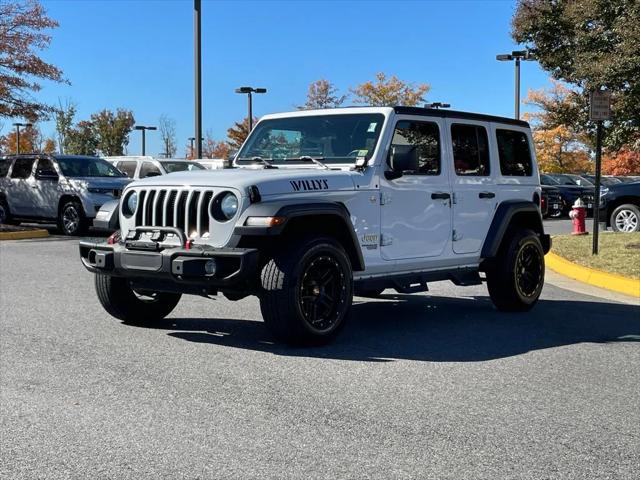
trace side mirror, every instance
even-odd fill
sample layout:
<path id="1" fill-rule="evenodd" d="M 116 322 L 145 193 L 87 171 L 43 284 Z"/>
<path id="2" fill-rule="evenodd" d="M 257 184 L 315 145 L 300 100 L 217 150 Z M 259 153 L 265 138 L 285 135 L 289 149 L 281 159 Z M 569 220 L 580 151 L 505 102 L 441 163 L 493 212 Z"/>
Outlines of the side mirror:
<path id="1" fill-rule="evenodd" d="M 392 170 L 385 172 L 385 177 L 390 180 L 401 177 L 405 171 L 414 171 L 418 170 L 418 155 L 416 146 L 410 145 L 397 145 L 390 148 L 388 163 Z"/>
<path id="2" fill-rule="evenodd" d="M 35 178 L 39 180 L 59 181 L 59 177 L 57 173 L 53 170 L 37 170 L 36 173 Z"/>

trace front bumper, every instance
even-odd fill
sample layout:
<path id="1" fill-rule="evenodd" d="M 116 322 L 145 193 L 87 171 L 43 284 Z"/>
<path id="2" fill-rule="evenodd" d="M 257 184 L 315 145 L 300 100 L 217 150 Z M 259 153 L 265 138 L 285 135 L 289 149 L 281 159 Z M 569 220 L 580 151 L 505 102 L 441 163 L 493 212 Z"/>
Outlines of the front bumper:
<path id="1" fill-rule="evenodd" d="M 90 272 L 129 278 L 137 286 L 155 290 L 185 293 L 207 294 L 219 291 L 240 291 L 248 293 L 257 278 L 258 250 L 246 248 L 217 248 L 195 245 L 188 249 L 181 246 L 163 246 L 159 243 L 149 242 L 129 242 L 125 241 L 116 244 L 98 243 L 87 241 L 79 241 L 79 250 L 82 263 Z M 211 260 L 215 266 L 215 272 L 211 273 Z"/>

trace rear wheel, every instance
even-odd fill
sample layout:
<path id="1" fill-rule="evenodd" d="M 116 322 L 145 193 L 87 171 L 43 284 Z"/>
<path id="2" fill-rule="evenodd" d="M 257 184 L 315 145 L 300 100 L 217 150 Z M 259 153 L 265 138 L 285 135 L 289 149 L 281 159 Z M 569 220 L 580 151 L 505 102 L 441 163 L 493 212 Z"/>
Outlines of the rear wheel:
<path id="1" fill-rule="evenodd" d="M 181 298 L 181 294 L 145 291 L 136 291 L 131 288 L 126 278 L 95 274 L 95 287 L 98 298 L 105 310 L 111 315 L 127 323 L 136 324 L 146 324 L 161 320 L 171 313 Z"/>
<path id="2" fill-rule="evenodd" d="M 332 238 L 322 237 L 312 238 L 308 237 L 295 241 L 295 245 L 290 245 L 275 253 L 262 270 L 261 277 L 260 308 L 266 325 L 275 337 L 294 345 L 324 344 L 332 340 L 344 325 L 352 303 L 353 289 L 352 271 L 350 261 L 342 246 Z"/>
<path id="3" fill-rule="evenodd" d="M 10 212 L 9 207 L 5 199 L 3 197 L 0 201 L 0 224 L 19 225 L 20 222 L 13 219 Z"/>
<path id="4" fill-rule="evenodd" d="M 625 204 L 616 208 L 611 215 L 610 222 L 612 229 L 617 232 L 631 233 L 640 231 L 640 209 L 636 206 L 632 204 Z"/>
<path id="5" fill-rule="evenodd" d="M 65 203 L 59 211 L 58 222 L 58 228 L 64 235 L 73 236 L 82 235 L 87 229 L 87 221 L 81 204 L 77 200 L 72 200 Z"/>
<path id="6" fill-rule="evenodd" d="M 526 311 L 532 308 L 538 300 L 544 284 L 545 265 L 544 260 L 544 253 L 538 235 L 530 230 L 516 230 L 506 236 L 493 265 L 486 270 L 488 290 L 492 301 L 498 310 L 505 311 Z"/>

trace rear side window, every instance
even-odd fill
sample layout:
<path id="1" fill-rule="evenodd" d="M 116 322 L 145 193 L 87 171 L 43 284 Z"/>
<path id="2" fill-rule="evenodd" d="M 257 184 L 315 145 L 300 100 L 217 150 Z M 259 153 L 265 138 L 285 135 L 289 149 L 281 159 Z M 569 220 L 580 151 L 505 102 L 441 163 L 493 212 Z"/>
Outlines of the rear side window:
<path id="1" fill-rule="evenodd" d="M 162 174 L 158 167 L 152 163 L 150 162 L 144 162 L 142 165 L 140 172 L 140 178 L 144 178 L 148 176 L 157 176 Z"/>
<path id="2" fill-rule="evenodd" d="M 0 177 L 6 177 L 9 169 L 10 163 L 11 162 L 7 159 L 0 159 Z"/>
<path id="3" fill-rule="evenodd" d="M 505 176 L 532 176 L 532 164 L 531 153 L 527 136 L 524 132 L 511 130 L 497 129 L 496 134 L 499 155 L 501 174 Z"/>
<path id="4" fill-rule="evenodd" d="M 125 174 L 130 178 L 134 178 L 137 165 L 137 161 L 120 161 L 117 165 L 118 169 Z"/>
<path id="5" fill-rule="evenodd" d="M 490 173 L 490 167 L 487 132 L 484 126 L 455 124 L 451 126 L 452 143 L 455 169 L 457 176 L 488 176 Z"/>
<path id="6" fill-rule="evenodd" d="M 31 174 L 33 165 L 35 159 L 31 158 L 19 158 L 15 160 L 11 176 L 11 178 L 18 179 L 24 179 L 28 178 Z"/>
<path id="7" fill-rule="evenodd" d="M 439 129 L 437 124 L 429 122 L 420 122 L 404 120 L 397 122 L 392 141 L 392 146 L 401 145 L 411 145 L 416 147 L 418 155 L 419 165 L 418 171 L 410 173 L 416 174 L 431 175 L 440 175 L 440 152 Z"/>

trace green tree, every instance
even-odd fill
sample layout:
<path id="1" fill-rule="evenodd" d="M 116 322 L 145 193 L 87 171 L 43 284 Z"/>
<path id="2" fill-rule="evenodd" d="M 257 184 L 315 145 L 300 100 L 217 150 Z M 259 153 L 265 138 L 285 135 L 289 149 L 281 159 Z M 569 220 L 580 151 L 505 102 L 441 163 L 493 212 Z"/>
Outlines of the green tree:
<path id="1" fill-rule="evenodd" d="M 302 110 L 317 109 L 336 108 L 341 106 L 347 98 L 347 95 L 337 95 L 338 90 L 332 83 L 324 79 L 320 79 L 310 84 L 308 90 L 305 104 L 296 108 Z"/>
<path id="2" fill-rule="evenodd" d="M 91 115 L 91 122 L 97 143 L 97 149 L 104 155 L 111 156 L 124 154 L 124 150 L 129 141 L 128 136 L 135 122 L 133 114 L 130 110 L 118 109 L 115 113 L 106 109 L 98 113 Z"/>
<path id="3" fill-rule="evenodd" d="M 51 36 L 42 32 L 59 26 L 57 22 L 47 17 L 44 8 L 37 0 L 1 0 L 0 5 L 0 116 L 9 117 L 26 118 L 32 121 L 42 118 L 46 118 L 54 111 L 54 107 L 36 100 L 32 95 L 41 90 L 41 80 L 63 83 L 68 83 L 63 76 L 63 72 L 57 67 L 42 60 L 38 54 L 50 44 Z"/>
<path id="4" fill-rule="evenodd" d="M 96 155 L 98 148 L 98 139 L 93 124 L 88 121 L 80 121 L 77 125 L 68 131 L 65 142 L 65 154 L 86 155 Z"/>
<path id="5" fill-rule="evenodd" d="M 426 84 L 414 84 L 405 82 L 397 78 L 395 75 L 388 78 L 384 73 L 381 72 L 376 74 L 376 80 L 363 83 L 350 90 L 355 97 L 355 102 L 358 103 L 373 106 L 415 106 L 424 101 L 424 98 L 430 89 L 430 85 Z"/>
<path id="6" fill-rule="evenodd" d="M 66 151 L 67 139 L 72 128 L 76 112 L 76 105 L 72 102 L 67 100 L 64 106 L 60 100 L 59 107 L 55 112 L 55 126 L 58 137 L 58 142 L 60 153 L 64 154 Z"/>
<path id="7" fill-rule="evenodd" d="M 614 117 L 607 129 L 605 145 L 617 150 L 626 144 L 640 148 L 640 2 L 633 0 L 519 0 L 512 23 L 512 36 L 516 42 L 525 44 L 543 68 L 551 73 L 553 77 L 577 86 L 586 106 L 589 91 L 603 87 L 611 91 Z M 593 126 L 588 123 L 588 114 L 585 108 L 574 122 L 590 127 L 583 127 L 588 133 Z"/>

